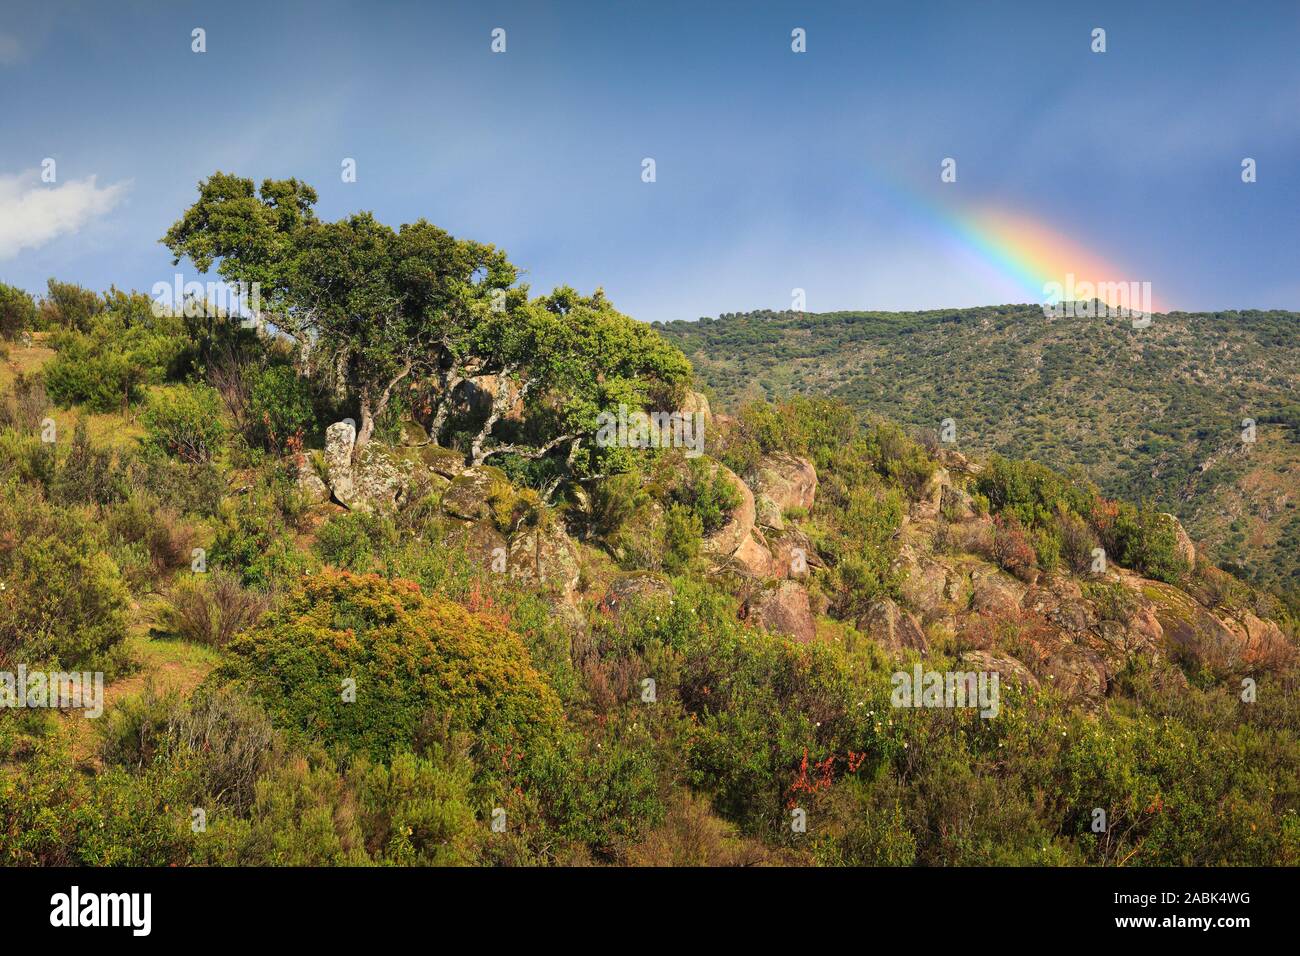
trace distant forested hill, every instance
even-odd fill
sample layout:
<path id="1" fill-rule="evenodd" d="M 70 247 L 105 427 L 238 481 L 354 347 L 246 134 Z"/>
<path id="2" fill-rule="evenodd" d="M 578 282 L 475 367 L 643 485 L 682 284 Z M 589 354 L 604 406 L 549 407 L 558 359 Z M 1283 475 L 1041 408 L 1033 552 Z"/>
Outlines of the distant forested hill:
<path id="1" fill-rule="evenodd" d="M 798 393 L 833 394 L 858 408 L 937 432 L 943 419 L 955 420 L 958 447 L 1030 457 L 1060 469 L 1080 467 L 1110 495 L 1151 501 L 1178 515 L 1212 560 L 1295 595 L 1300 584 L 1300 312 L 1258 311 L 1157 315 L 1144 330 L 1121 318 L 1047 318 L 1035 304 L 921 312 L 735 313 L 715 318 L 655 325 L 688 354 L 722 411 L 733 410 L 747 399 Z M 1243 419 L 1256 421 L 1256 442 L 1243 442 Z"/>

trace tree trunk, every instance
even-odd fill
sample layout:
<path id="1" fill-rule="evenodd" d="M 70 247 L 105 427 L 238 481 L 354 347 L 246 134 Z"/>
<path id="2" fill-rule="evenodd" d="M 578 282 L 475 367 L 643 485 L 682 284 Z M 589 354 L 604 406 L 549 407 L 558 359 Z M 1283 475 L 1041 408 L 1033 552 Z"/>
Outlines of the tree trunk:
<path id="1" fill-rule="evenodd" d="M 372 398 L 369 387 L 362 387 L 359 398 L 361 421 L 360 427 L 357 433 L 352 460 L 357 461 L 363 448 L 372 438 L 377 419 L 385 412 L 389 404 L 393 389 L 413 370 L 413 363 L 408 363 L 384 388 L 377 398 Z"/>
<path id="2" fill-rule="evenodd" d="M 498 376 L 498 386 L 489 415 L 472 442 L 468 463 L 472 468 L 482 464 L 488 454 L 482 447 L 489 437 L 496 423 L 507 410 L 511 402 L 511 383 L 509 377 L 515 370 L 511 367 L 503 370 Z M 516 399 L 522 400 L 526 394 L 531 382 L 525 382 Z"/>
<path id="3" fill-rule="evenodd" d="M 452 406 L 452 396 L 455 389 L 466 379 L 456 374 L 443 375 L 441 392 L 437 411 L 429 429 L 432 440 L 435 445 L 440 445 L 440 439 L 441 433 L 449 417 Z"/>
<path id="4" fill-rule="evenodd" d="M 373 434 L 376 414 L 372 408 L 372 404 L 368 394 L 364 392 L 360 399 L 360 409 L 361 421 L 360 426 L 356 433 L 353 454 L 354 461 L 359 459 L 361 449 L 370 441 Z"/>

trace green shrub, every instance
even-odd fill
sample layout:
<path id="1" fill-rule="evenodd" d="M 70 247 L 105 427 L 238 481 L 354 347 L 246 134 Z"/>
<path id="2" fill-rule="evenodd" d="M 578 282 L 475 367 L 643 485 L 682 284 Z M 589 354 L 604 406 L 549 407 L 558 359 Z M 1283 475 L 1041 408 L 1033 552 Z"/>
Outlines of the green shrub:
<path id="1" fill-rule="evenodd" d="M 701 542 L 704 533 L 702 520 L 698 515 L 683 505 L 672 505 L 664 515 L 662 566 L 670 573 L 681 573 L 690 567 L 700 552 Z"/>
<path id="2" fill-rule="evenodd" d="M 307 556 L 296 549 L 282 515 L 265 489 L 256 489 L 242 498 L 224 500 L 221 506 L 214 540 L 208 552 L 208 567 L 213 570 L 224 570 L 237 575 L 245 586 L 267 591 L 294 584 L 308 566 Z"/>
<path id="3" fill-rule="evenodd" d="M 325 563 L 344 570 L 361 573 L 373 571 L 377 556 L 397 543 L 397 533 L 391 521 L 383 516 L 365 512 L 349 511 L 333 516 L 318 528 L 314 549 Z"/>
<path id="4" fill-rule="evenodd" d="M 40 303 L 40 316 L 43 327 L 50 330 L 61 329 L 85 332 L 89 330 L 93 318 L 104 309 L 105 302 L 98 293 L 75 284 L 60 282 L 51 277 L 47 283 L 47 293 Z"/>
<path id="5" fill-rule="evenodd" d="M 22 333 L 34 327 L 37 313 L 35 302 L 30 294 L 19 288 L 0 283 L 0 339 L 14 340 Z"/>
<path id="6" fill-rule="evenodd" d="M 128 594 L 116 565 L 106 553 L 97 528 L 77 511 L 48 503 L 33 489 L 11 485 L 0 492 L 0 580 L 0 661 L 31 663 L 46 662 L 88 669 L 108 669 L 112 653 L 125 638 Z"/>
<path id="7" fill-rule="evenodd" d="M 47 390 L 54 401 L 65 408 L 77 403 L 92 411 L 109 413 L 140 401 L 144 394 L 144 387 L 180 377 L 186 371 L 191 357 L 183 323 L 168 316 L 130 322 L 119 310 L 95 316 L 88 331 L 61 332 L 51 341 L 58 353 L 44 368 Z"/>
<path id="8" fill-rule="evenodd" d="M 730 519 L 732 513 L 741 503 L 741 494 L 725 470 L 701 458 L 686 459 L 685 468 L 668 494 L 671 501 L 686 508 L 699 519 L 703 534 L 707 536 L 724 527 Z"/>
<path id="9" fill-rule="evenodd" d="M 993 454 L 988 460 L 976 483 L 977 492 L 987 496 L 992 513 L 1009 513 L 1030 530 L 1054 526 L 1058 514 L 1062 512 L 1084 515 L 1090 515 L 1096 495 L 1090 487 L 1081 488 L 1050 469 L 1033 461 L 1014 461 Z"/>
<path id="10" fill-rule="evenodd" d="M 312 397 L 307 383 L 289 366 L 277 363 L 262 370 L 255 377 L 250 390 L 247 418 L 252 440 L 268 450 L 279 454 L 292 447 L 301 447 L 303 434 L 312 427 L 314 420 Z"/>
<path id="11" fill-rule="evenodd" d="M 862 615 L 879 596 L 896 595 L 902 580 L 896 565 L 898 546 L 895 536 L 901 524 L 905 508 L 899 492 L 893 489 L 883 490 L 861 487 L 852 491 L 835 529 L 818 543 L 830 559 L 832 567 L 825 581 L 833 610 L 842 618 L 855 619 Z"/>
<path id="12" fill-rule="evenodd" d="M 245 588 L 234 575 L 219 570 L 207 574 L 184 575 L 163 595 L 157 612 L 154 631 L 163 636 L 177 638 L 216 648 L 224 647 L 239 634 L 254 624 L 270 604 L 263 593 Z"/>
<path id="13" fill-rule="evenodd" d="M 220 451 L 227 433 L 223 415 L 224 407 L 216 390 L 204 385 L 189 385 L 169 388 L 151 395 L 143 419 L 148 443 L 185 463 L 198 464 L 208 462 Z"/>
<path id="14" fill-rule="evenodd" d="M 416 584 L 326 570 L 305 580 L 288 595 L 283 604 L 229 646 L 233 656 L 225 675 L 248 686 L 279 725 L 324 743 L 384 759 L 392 750 L 409 747 L 427 713 L 446 715 L 451 730 L 473 733 L 477 741 L 522 742 L 556 728 L 559 716 L 558 700 L 531 665 L 522 642 L 497 619 L 475 614 L 440 597 L 422 595 Z M 346 699 L 344 681 L 355 681 L 355 702 Z"/>

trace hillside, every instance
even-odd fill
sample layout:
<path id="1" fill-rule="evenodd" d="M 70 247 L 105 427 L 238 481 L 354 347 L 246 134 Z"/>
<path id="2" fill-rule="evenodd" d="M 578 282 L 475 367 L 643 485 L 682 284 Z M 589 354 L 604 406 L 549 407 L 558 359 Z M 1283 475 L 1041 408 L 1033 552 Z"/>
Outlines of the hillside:
<path id="1" fill-rule="evenodd" d="M 1300 314 L 1289 312 L 1235 312 L 1156 315 L 1150 327 L 1135 330 L 1125 318 L 1048 318 L 1034 305 L 909 313 L 853 312 L 810 314 L 754 312 L 656 326 L 684 350 L 721 409 L 732 410 L 746 400 L 794 393 L 831 395 L 853 406 L 920 429 L 938 432 L 943 419 L 954 419 L 958 449 L 1036 459 L 1062 471 L 1078 468 L 1111 496 L 1148 501 L 1177 515 L 1214 562 L 1293 596 L 1300 594 Z M 1257 422 L 1254 444 L 1242 442 L 1242 421 L 1249 417 Z"/>
<path id="2" fill-rule="evenodd" d="M 455 238 L 424 220 L 393 229 L 366 215 L 321 223 L 302 181 L 254 183 L 216 173 L 163 241 L 226 276 L 274 277 L 276 322 L 262 327 L 205 307 L 170 311 L 135 293 L 99 293 L 52 280 L 42 300 L 0 284 L 0 702 L 0 784 L 0 862 L 11 865 L 932 865 L 1294 865 L 1300 858 L 1299 619 L 1273 595 L 1208 564 L 1177 518 L 1031 461 L 914 440 L 901 426 L 825 396 L 745 403 L 733 414 L 715 414 L 683 352 L 596 292 L 531 293 L 501 249 Z"/>

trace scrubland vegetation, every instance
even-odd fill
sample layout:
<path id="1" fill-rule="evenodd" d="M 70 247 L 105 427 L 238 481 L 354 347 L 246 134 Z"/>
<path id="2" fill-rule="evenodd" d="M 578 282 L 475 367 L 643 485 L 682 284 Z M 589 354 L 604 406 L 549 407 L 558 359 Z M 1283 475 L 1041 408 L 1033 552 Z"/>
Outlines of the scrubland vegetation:
<path id="1" fill-rule="evenodd" d="M 167 865 L 1143 865 L 1300 863 L 1300 707 L 1295 696 L 1297 623 L 1284 601 L 1189 554 L 1176 523 L 1154 505 L 1113 501 L 1086 479 L 1013 458 L 968 459 L 831 398 L 785 397 L 710 412 L 704 458 L 669 448 L 600 447 L 590 439 L 597 413 L 622 401 L 644 409 L 685 408 L 694 396 L 691 363 L 663 337 L 617 312 L 601 293 L 533 296 L 498 249 L 459 241 L 426 223 L 390 230 L 368 217 L 317 223 L 310 188 L 293 181 L 262 186 L 216 175 L 166 238 L 174 253 L 263 285 L 276 324 L 249 329 L 234 316 L 155 314 L 146 296 L 51 283 L 43 300 L 0 286 L 0 667 L 103 670 L 110 684 L 104 718 L 37 709 L 0 711 L 0 860 L 6 864 Z M 891 705 L 891 675 L 922 660 L 928 669 L 971 668 L 975 659 L 1003 667 L 1001 713 Z M 773 472 L 813 482 L 782 499 Z M 339 281 L 355 292 L 327 303 L 318 296 Z M 807 831 L 791 828 L 791 810 L 805 811 Z"/>
<path id="2" fill-rule="evenodd" d="M 1097 315 L 1048 320 L 1036 304 L 904 313 L 844 312 L 817 314 L 757 311 L 656 326 L 692 359 L 698 378 L 726 405 L 796 393 L 836 397 L 860 412 L 880 415 L 916 430 L 939 431 L 944 420 L 953 421 L 955 442 L 964 452 L 1040 460 L 1067 474 L 1084 474 L 1110 496 L 1176 514 L 1214 562 L 1287 597 L 1300 610 L 1300 434 L 1300 380 L 1300 314 L 1256 310 L 1158 314 L 1146 328 L 1133 328 L 1130 319 Z M 1252 441 L 1242 440 L 1245 420 L 1256 423 Z"/>

